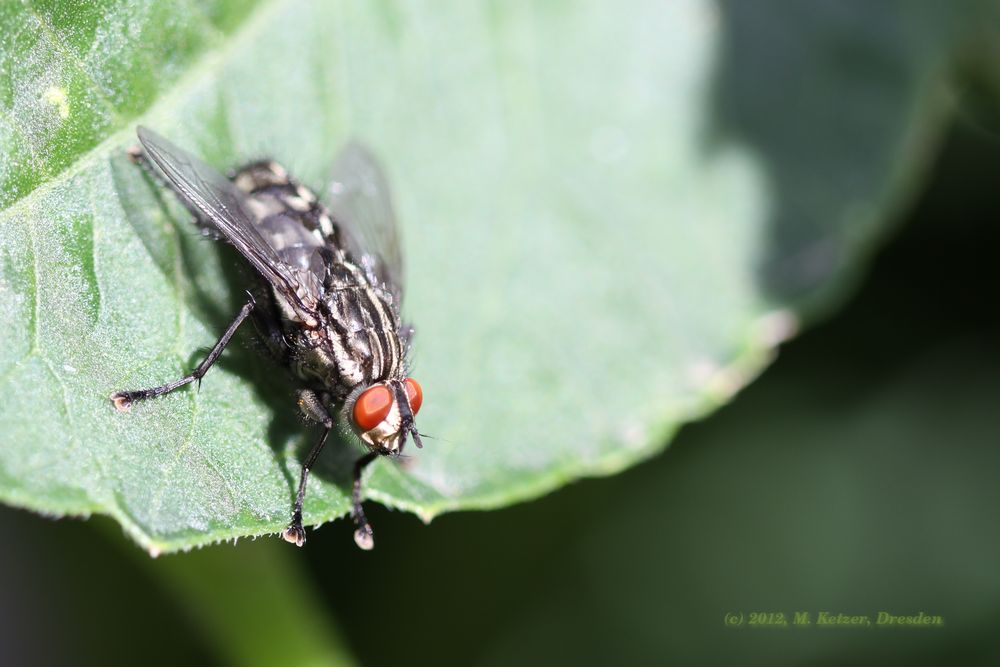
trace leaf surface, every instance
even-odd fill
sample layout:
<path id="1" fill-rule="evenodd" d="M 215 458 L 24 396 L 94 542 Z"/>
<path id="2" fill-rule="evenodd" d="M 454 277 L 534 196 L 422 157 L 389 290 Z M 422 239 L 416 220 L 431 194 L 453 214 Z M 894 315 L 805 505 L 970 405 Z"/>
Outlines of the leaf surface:
<path id="1" fill-rule="evenodd" d="M 942 115 L 946 66 L 978 3 L 870 6 L 860 2 L 813 9 L 685 1 L 632 3 L 627 11 L 606 2 L 386 3 L 273 0 L 266 3 L 97 2 L 83 8 L 52 2 L 7 3 L 0 10 L 0 151 L 0 318 L 8 326 L 0 354 L 0 499 L 50 514 L 110 513 L 150 552 L 174 550 L 228 538 L 277 532 L 286 525 L 302 457 L 316 435 L 297 418 L 292 383 L 243 335 L 202 383 L 117 415 L 107 399 L 116 390 L 160 384 L 192 369 L 235 312 L 249 277 L 229 251 L 199 237 L 181 208 L 124 157 L 140 121 L 222 169 L 268 154 L 319 191 L 340 146 L 355 138 L 371 146 L 389 171 L 403 232 L 407 279 L 405 314 L 417 327 L 415 374 L 425 389 L 419 427 L 437 437 L 401 465 L 380 460 L 369 479 L 368 497 L 430 518 L 444 510 L 500 507 L 549 491 L 578 477 L 613 473 L 661 450 L 677 427 L 723 403 L 765 365 L 777 343 L 795 331 L 801 314 L 830 306 L 845 289 L 924 164 Z M 358 446 L 345 440 L 325 452 L 306 497 L 306 522 L 316 524 L 347 512 L 349 470 Z"/>

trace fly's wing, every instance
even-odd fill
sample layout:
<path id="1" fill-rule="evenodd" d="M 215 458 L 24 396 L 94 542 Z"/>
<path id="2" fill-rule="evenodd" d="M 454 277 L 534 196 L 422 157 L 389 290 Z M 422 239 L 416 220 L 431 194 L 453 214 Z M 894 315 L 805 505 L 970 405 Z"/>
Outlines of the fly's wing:
<path id="1" fill-rule="evenodd" d="M 363 267 L 370 279 L 383 286 L 392 294 L 396 303 L 400 303 L 402 296 L 402 260 L 398 233 L 387 178 L 372 153 L 358 142 L 351 142 L 340 152 L 333 167 L 327 193 L 328 206 L 349 255 Z"/>
<path id="2" fill-rule="evenodd" d="M 215 169 L 146 127 L 139 126 L 137 133 L 147 155 L 165 176 L 181 199 L 203 215 L 204 221 L 216 230 L 242 254 L 289 303 L 305 321 L 315 320 L 313 309 L 303 304 L 303 298 L 314 289 L 299 279 L 295 271 L 281 260 L 274 249 L 257 230 L 243 204 L 244 196 L 229 180 Z"/>

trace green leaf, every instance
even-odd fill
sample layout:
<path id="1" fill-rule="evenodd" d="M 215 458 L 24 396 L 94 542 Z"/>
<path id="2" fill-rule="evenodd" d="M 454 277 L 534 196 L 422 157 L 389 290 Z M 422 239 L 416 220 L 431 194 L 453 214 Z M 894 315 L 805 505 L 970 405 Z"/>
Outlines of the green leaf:
<path id="1" fill-rule="evenodd" d="M 224 169 L 261 154 L 272 154 L 312 187 L 320 188 L 338 147 L 353 137 L 372 145 L 389 170 L 403 231 L 408 274 L 406 314 L 418 327 L 415 374 L 426 390 L 420 428 L 436 436 L 402 465 L 380 460 L 367 484 L 369 498 L 431 518 L 444 510 L 497 507 L 541 494 L 581 476 L 613 473 L 661 450 L 674 429 L 727 400 L 768 362 L 775 344 L 795 330 L 801 313 L 829 306 L 844 289 L 921 168 L 942 116 L 946 67 L 979 3 L 870 6 L 860 2 L 823 9 L 696 2 L 635 2 L 625 11 L 606 2 L 384 3 L 274 0 L 267 3 L 96 3 L 82 11 L 57 2 L 8 3 L 1 8 L 0 314 L 8 329 L 0 355 L 0 499 L 51 514 L 107 513 L 153 553 L 279 530 L 286 524 L 303 451 L 316 436 L 296 419 L 292 383 L 245 346 L 235 345 L 202 384 L 116 414 L 107 399 L 113 391 L 161 383 L 190 370 L 235 312 L 244 286 L 231 253 L 199 238 L 183 212 L 124 157 L 140 121 Z M 357 446 L 342 442 L 326 453 L 310 484 L 305 519 L 315 524 L 346 513 L 349 466 Z"/>

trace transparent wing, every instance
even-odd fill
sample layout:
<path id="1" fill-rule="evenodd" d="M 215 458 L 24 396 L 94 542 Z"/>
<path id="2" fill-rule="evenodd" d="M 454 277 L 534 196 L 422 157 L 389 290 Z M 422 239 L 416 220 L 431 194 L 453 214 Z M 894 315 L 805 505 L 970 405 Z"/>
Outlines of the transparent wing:
<path id="1" fill-rule="evenodd" d="M 313 319 L 312 309 L 303 304 L 304 291 L 312 291 L 311 287 L 299 279 L 295 270 L 282 261 L 275 250 L 257 230 L 244 206 L 244 196 L 224 175 L 148 128 L 140 126 L 136 132 L 148 156 L 169 181 L 180 198 L 203 215 L 204 222 L 216 230 L 242 254 L 289 302 L 306 320 Z"/>
<path id="2" fill-rule="evenodd" d="M 328 206 L 348 253 L 365 268 L 369 276 L 386 287 L 398 303 L 402 297 L 402 260 L 398 232 L 387 179 L 376 159 L 368 149 L 356 142 L 351 142 L 339 154 L 333 167 L 327 193 Z"/>

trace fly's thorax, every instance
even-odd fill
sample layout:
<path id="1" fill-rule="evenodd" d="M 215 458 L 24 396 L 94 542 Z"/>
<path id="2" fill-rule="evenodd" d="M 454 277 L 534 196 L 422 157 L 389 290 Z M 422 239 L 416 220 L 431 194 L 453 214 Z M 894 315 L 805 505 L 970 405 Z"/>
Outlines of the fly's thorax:
<path id="1" fill-rule="evenodd" d="M 391 365 L 388 345 L 401 345 L 396 336 L 396 343 L 391 342 L 395 332 L 380 334 L 369 328 L 352 331 L 345 329 L 341 323 L 324 317 L 316 327 L 309 327 L 285 319 L 286 338 L 291 344 L 291 367 L 296 376 L 305 381 L 311 386 L 317 386 L 340 402 L 368 387 L 398 375 L 404 369 L 397 356 Z"/>
<path id="2" fill-rule="evenodd" d="M 338 368 L 342 383 L 352 386 L 385 381 L 400 375 L 405 364 L 405 353 L 398 331 L 398 317 L 391 302 L 386 301 L 380 291 L 368 284 L 354 265 L 349 260 L 332 264 L 322 309 L 325 314 L 324 331 L 327 355 Z"/>

